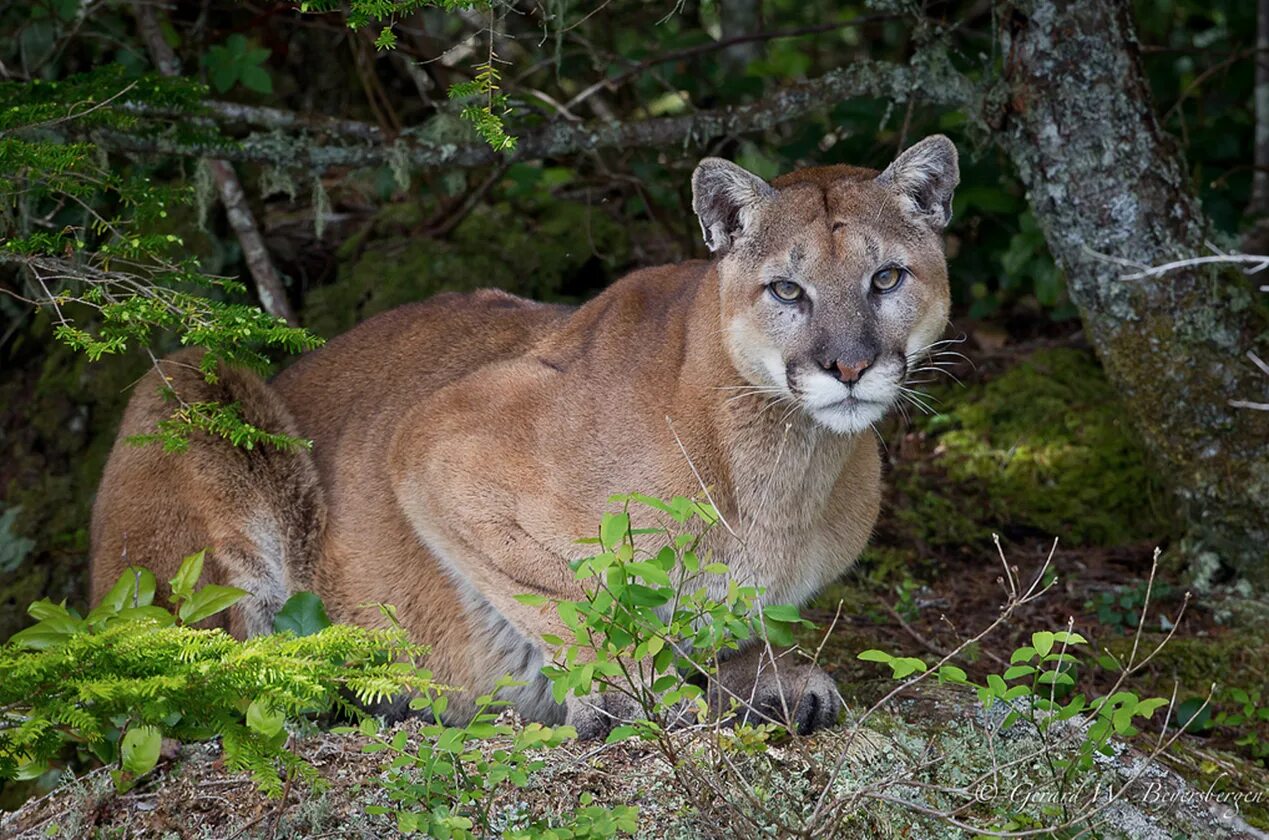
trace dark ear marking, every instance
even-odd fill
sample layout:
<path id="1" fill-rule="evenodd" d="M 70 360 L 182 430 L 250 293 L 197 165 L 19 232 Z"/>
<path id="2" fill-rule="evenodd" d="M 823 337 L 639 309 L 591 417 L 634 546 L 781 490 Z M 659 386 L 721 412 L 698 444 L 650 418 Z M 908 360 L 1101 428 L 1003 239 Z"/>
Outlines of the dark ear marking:
<path id="1" fill-rule="evenodd" d="M 877 183 L 890 188 L 898 194 L 910 214 L 924 222 L 937 231 L 943 231 L 951 218 L 953 190 L 959 181 L 958 153 L 953 143 L 944 135 L 934 135 L 919 142 L 903 152 L 876 179 Z"/>
<path id="2" fill-rule="evenodd" d="M 692 176 L 693 208 L 701 225 L 704 241 L 711 252 L 720 253 L 730 248 L 734 241 L 745 233 L 755 210 L 776 195 L 775 189 L 754 174 L 731 162 L 717 158 L 705 158 L 698 166 Z"/>

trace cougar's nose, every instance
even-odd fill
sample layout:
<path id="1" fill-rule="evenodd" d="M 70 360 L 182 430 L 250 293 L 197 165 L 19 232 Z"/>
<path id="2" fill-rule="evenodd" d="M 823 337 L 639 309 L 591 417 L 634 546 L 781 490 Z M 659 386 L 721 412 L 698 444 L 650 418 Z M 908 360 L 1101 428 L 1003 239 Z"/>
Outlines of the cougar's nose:
<path id="1" fill-rule="evenodd" d="M 843 358 L 836 361 L 831 371 L 842 383 L 851 384 L 858 382 L 863 372 L 875 361 L 875 357 L 850 359 Z"/>

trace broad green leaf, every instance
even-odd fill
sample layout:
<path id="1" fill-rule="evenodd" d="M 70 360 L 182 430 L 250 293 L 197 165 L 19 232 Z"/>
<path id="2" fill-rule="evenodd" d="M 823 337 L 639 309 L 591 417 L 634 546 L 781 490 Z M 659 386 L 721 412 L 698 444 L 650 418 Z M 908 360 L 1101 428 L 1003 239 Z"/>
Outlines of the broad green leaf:
<path id="1" fill-rule="evenodd" d="M 156 586 L 155 576 L 147 569 L 140 567 L 130 567 L 125 569 L 111 589 L 101 600 L 98 605 L 89 615 L 87 620 L 92 623 L 109 615 L 113 615 L 126 608 L 149 606 L 153 602 Z"/>
<path id="2" fill-rule="evenodd" d="M 607 513 L 603 515 L 600 528 L 600 539 L 603 546 L 610 550 L 615 550 L 622 544 L 630 527 L 629 515 L 623 511 L 619 513 Z"/>
<path id="3" fill-rule="evenodd" d="M 195 585 L 201 577 L 205 558 L 206 550 L 204 549 L 184 558 L 176 576 L 171 579 L 170 584 L 173 600 L 182 600 L 191 596 Z"/>
<path id="4" fill-rule="evenodd" d="M 1135 715 L 1148 718 L 1152 716 L 1155 711 L 1160 708 L 1167 705 L 1169 701 L 1164 698 L 1160 698 L 1156 697 L 1143 700 L 1138 703 L 1134 711 Z"/>
<path id="5" fill-rule="evenodd" d="M 928 668 L 922 659 L 910 657 L 893 658 L 889 663 L 893 673 L 892 675 L 894 679 L 903 679 L 917 672 L 923 672 Z"/>
<path id="6" fill-rule="evenodd" d="M 48 621 L 42 621 L 12 635 L 9 640 L 10 644 L 33 650 L 43 650 L 63 644 L 72 637 L 75 633 L 56 627 Z"/>
<path id="7" fill-rule="evenodd" d="M 159 729 L 152 726 L 134 726 L 128 729 L 122 740 L 120 752 L 122 769 L 136 776 L 142 775 L 150 771 L 157 763 L 159 757 L 162 737 Z"/>
<path id="8" fill-rule="evenodd" d="M 671 586 L 671 580 L 664 570 L 650 562 L 631 562 L 625 564 L 624 569 L 628 574 L 637 575 L 647 582 L 657 586 Z"/>
<path id="9" fill-rule="evenodd" d="M 291 632 L 298 636 L 314 635 L 332 624 L 320 598 L 311 592 L 298 592 L 290 597 L 274 619 L 274 632 Z"/>
<path id="10" fill-rule="evenodd" d="M 791 605 L 771 605 L 763 608 L 763 615 L 768 619 L 783 622 L 798 622 L 802 621 L 798 608 Z"/>
<path id="11" fill-rule="evenodd" d="M 179 609 L 179 616 L 186 625 L 195 624 L 221 612 L 249 594 L 246 590 L 235 587 L 209 584 L 192 595 L 189 599 L 182 603 Z"/>
<path id="12" fill-rule="evenodd" d="M 30 616 L 39 620 L 59 620 L 72 621 L 71 613 L 65 606 L 65 602 L 58 604 L 47 598 L 43 598 L 32 603 L 28 606 L 27 611 Z"/>
<path id="13" fill-rule="evenodd" d="M 285 722 L 285 716 L 282 712 L 270 710 L 269 705 L 258 698 L 249 705 L 246 715 L 246 724 L 251 730 L 268 737 L 274 736 L 282 732 Z"/>
<path id="14" fill-rule="evenodd" d="M 1025 646 L 1017 649 L 1011 654 L 1010 663 L 1015 664 L 1019 662 L 1028 662 L 1037 656 L 1037 650 L 1033 647 Z"/>
<path id="15" fill-rule="evenodd" d="M 1038 653 L 1042 656 L 1048 655 L 1053 646 L 1055 638 L 1055 634 L 1047 631 L 1039 631 L 1032 633 L 1031 637 L 1032 645 Z"/>
<path id="16" fill-rule="evenodd" d="M 273 92 L 273 85 L 271 77 L 263 67 L 252 65 L 240 68 L 239 79 L 243 86 L 253 91 L 264 94 L 269 94 Z"/>
<path id="17" fill-rule="evenodd" d="M 882 663 L 887 663 L 894 659 L 893 655 L 877 649 L 868 649 L 856 655 L 858 660 Z"/>

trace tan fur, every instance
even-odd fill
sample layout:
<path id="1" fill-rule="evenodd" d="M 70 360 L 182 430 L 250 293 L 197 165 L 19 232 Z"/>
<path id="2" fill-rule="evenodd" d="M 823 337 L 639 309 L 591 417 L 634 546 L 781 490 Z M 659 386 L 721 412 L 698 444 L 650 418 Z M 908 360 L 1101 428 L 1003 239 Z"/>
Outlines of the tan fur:
<path id="1" fill-rule="evenodd" d="M 160 603 L 169 596 L 166 582 L 174 576 L 183 557 L 208 547 L 203 582 L 239 586 L 254 594 L 231 612 L 209 622 L 241 636 L 270 631 L 273 616 L 292 592 L 309 588 L 324 532 L 325 503 L 312 461 L 306 451 L 282 452 L 270 447 L 238 448 L 219 438 L 196 433 L 187 452 L 169 453 L 156 444 L 137 446 L 126 441 L 129 436 L 148 434 L 177 407 L 161 395 L 164 383 L 158 371 L 151 371 L 139 382 L 123 418 L 118 439 L 105 468 L 92 516 L 91 592 L 95 603 L 128 565 L 150 568 L 158 578 Z M 188 402 L 239 403 L 244 421 L 274 431 L 298 435 L 296 423 L 281 399 L 252 373 L 221 367 L 217 384 L 207 384 L 197 366 L 202 351 L 185 350 L 159 363 L 169 384 Z"/>
<path id="2" fill-rule="evenodd" d="M 637 270 L 580 308 L 543 305 L 495 291 L 442 295 L 371 319 L 296 363 L 267 386 L 244 375 L 225 376 L 224 393 L 315 442 L 310 456 L 291 456 L 231 453 L 217 441 L 201 441 L 182 457 L 116 446 L 94 512 L 94 589 L 98 594 L 125 563 L 120 551 L 126 534 L 128 562 L 170 568 L 180 554 L 208 544 L 223 579 L 243 579 L 235 553 L 251 554 L 248 522 L 271 515 L 282 527 L 292 590 L 314 564 L 313 587 L 336 620 L 373 625 L 383 619 L 365 603 L 390 602 L 414 638 L 434 645 L 429 665 L 440 681 L 480 692 L 505 672 L 530 682 L 512 698 L 524 714 L 543 720 L 563 719 L 540 674 L 543 633 L 559 631 L 554 611 L 523 606 L 512 596 L 529 592 L 570 599 L 580 594 L 566 561 L 582 553 L 575 538 L 592 534 L 611 494 L 635 491 L 662 496 L 699 494 L 704 482 L 727 523 L 710 533 L 709 548 L 739 579 L 767 587 L 767 603 L 801 603 L 848 568 L 865 545 L 879 511 L 879 459 L 866 401 L 810 411 L 808 400 L 836 385 L 822 380 L 836 353 L 876 346 L 876 373 L 865 373 L 852 394 L 880 393 L 895 363 L 901 379 L 912 353 L 937 338 L 946 320 L 948 291 L 938 226 L 916 217 L 930 209 L 872 170 L 835 167 L 797 172 L 767 186 L 730 164 L 706 161 L 695 183 L 702 226 L 719 259 Z M 772 303 L 764 283 L 796 264 L 816 302 L 799 316 Z M 868 279 L 885 259 L 900 259 L 913 271 L 901 298 L 867 299 Z M 147 382 L 132 401 L 121 435 L 141 431 L 164 411 Z M 304 558 L 291 528 L 310 522 L 312 554 Z M 784 394 L 774 394 L 780 373 L 771 353 L 784 353 Z M 572 703 L 566 716 L 582 724 L 590 712 Z M 454 703 L 456 719 L 470 706 Z"/>

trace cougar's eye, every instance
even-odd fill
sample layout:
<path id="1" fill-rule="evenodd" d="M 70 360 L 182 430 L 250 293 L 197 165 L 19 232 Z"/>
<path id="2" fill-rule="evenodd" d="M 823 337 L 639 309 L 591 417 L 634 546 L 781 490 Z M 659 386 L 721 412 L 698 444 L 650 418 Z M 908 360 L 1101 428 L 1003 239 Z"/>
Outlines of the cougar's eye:
<path id="1" fill-rule="evenodd" d="M 793 303 L 798 301 L 803 298 L 804 294 L 803 288 L 795 282 L 787 280 L 778 280 L 769 284 L 768 288 L 773 297 L 784 303 Z"/>
<path id="2" fill-rule="evenodd" d="M 874 274 L 871 280 L 871 285 L 873 290 L 880 293 L 890 292 L 899 286 L 908 272 L 902 268 L 891 266 L 880 270 Z"/>

